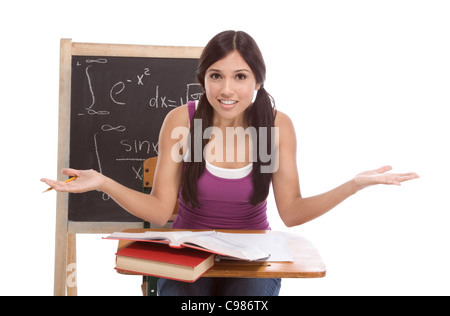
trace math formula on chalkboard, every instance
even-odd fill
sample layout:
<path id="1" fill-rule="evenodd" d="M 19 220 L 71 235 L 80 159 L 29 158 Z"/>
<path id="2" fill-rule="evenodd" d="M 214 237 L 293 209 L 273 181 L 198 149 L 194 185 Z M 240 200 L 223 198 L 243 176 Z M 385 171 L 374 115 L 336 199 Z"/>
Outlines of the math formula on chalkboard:
<path id="1" fill-rule="evenodd" d="M 142 162 L 146 159 L 158 155 L 158 142 L 159 132 L 165 117 L 169 111 L 192 100 L 198 100 L 204 91 L 200 84 L 196 82 L 195 74 L 198 59 L 82 56 L 72 56 L 72 69 L 70 145 L 70 167 L 78 169 L 94 169 L 130 188 L 140 191 L 142 184 Z M 81 194 L 71 194 L 69 198 L 69 221 L 93 221 L 122 222 L 141 221 L 122 209 L 107 195 L 101 192 L 90 192 Z"/>

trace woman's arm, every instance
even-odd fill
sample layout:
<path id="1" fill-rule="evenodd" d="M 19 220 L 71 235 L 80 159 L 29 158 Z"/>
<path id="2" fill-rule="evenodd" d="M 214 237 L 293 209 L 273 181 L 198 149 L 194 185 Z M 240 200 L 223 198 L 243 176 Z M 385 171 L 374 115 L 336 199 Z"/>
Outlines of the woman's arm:
<path id="1" fill-rule="evenodd" d="M 377 184 L 389 184 L 400 185 L 401 182 L 417 178 L 417 174 L 413 173 L 397 174 L 385 173 L 393 168 L 387 166 L 374 170 L 361 173 L 352 179 L 332 190 L 325 193 L 310 197 L 304 198 L 301 195 L 296 160 L 296 142 L 295 131 L 291 120 L 285 114 L 278 112 L 275 124 L 279 132 L 279 168 L 273 175 L 273 186 L 274 194 L 279 214 L 286 226 L 291 227 L 305 223 L 324 214 L 360 190 L 366 187 Z"/>
<path id="2" fill-rule="evenodd" d="M 167 115 L 162 126 L 159 138 L 158 162 L 156 168 L 152 190 L 151 194 L 146 194 L 130 189 L 103 175 L 93 170 L 86 170 L 64 169 L 62 173 L 69 176 L 77 176 L 77 179 L 68 183 L 46 179 L 40 179 L 58 191 L 74 193 L 80 193 L 95 190 L 103 191 L 116 201 L 119 205 L 132 214 L 144 220 L 162 226 L 170 219 L 176 204 L 181 181 L 182 163 L 174 161 L 171 156 L 171 151 L 173 146 L 180 146 L 178 139 L 171 139 L 171 133 L 175 128 L 188 125 L 188 119 L 187 108 L 184 106 L 173 110 Z"/>

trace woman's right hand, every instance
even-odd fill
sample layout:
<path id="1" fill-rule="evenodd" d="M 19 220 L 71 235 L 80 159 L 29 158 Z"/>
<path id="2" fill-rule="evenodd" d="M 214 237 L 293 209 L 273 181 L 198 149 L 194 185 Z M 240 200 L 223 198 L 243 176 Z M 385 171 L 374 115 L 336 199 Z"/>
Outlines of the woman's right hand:
<path id="1" fill-rule="evenodd" d="M 102 190 L 102 187 L 107 178 L 100 173 L 94 170 L 85 170 L 67 169 L 63 169 L 62 174 L 72 177 L 77 177 L 77 179 L 73 181 L 66 183 L 63 181 L 57 181 L 49 179 L 43 178 L 40 180 L 45 183 L 51 187 L 55 190 L 60 192 L 79 193 L 95 190 Z"/>

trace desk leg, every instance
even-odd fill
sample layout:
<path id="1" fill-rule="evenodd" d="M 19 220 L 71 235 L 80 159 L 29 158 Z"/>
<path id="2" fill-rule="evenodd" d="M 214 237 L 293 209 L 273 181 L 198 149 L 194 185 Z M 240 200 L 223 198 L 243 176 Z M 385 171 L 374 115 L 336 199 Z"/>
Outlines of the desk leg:
<path id="1" fill-rule="evenodd" d="M 146 276 L 147 290 L 146 292 L 147 296 L 157 296 L 157 283 L 159 278 L 150 276 Z"/>

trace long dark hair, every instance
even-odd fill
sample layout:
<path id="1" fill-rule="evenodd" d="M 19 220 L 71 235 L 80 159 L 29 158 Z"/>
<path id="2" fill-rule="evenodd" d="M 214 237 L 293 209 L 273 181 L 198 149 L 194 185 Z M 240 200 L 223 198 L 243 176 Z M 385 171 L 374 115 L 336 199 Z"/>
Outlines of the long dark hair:
<path id="1" fill-rule="evenodd" d="M 246 33 L 241 31 L 225 31 L 215 36 L 205 47 L 200 58 L 196 73 L 198 82 L 205 88 L 205 75 L 208 68 L 217 61 L 225 57 L 234 50 L 238 51 L 254 73 L 257 83 L 261 85 L 253 104 L 247 110 L 248 125 L 255 128 L 259 140 L 262 132 L 267 131 L 267 152 L 269 155 L 272 147 L 271 131 L 274 124 L 275 114 L 275 107 L 273 98 L 268 94 L 264 88 L 266 69 L 265 63 L 261 52 L 253 38 Z M 205 161 L 203 156 L 200 162 L 196 162 L 192 159 L 186 163 L 184 170 L 181 184 L 183 201 L 190 204 L 195 207 L 201 207 L 197 195 L 198 191 L 197 186 L 198 179 L 205 170 Z M 257 159 L 253 163 L 253 173 L 252 178 L 254 190 L 250 203 L 256 205 L 264 201 L 268 195 L 272 178 L 272 173 L 261 172 L 261 166 L 269 163 L 262 162 L 259 154 L 256 154 Z M 213 118 L 213 108 L 207 99 L 206 94 L 203 94 L 199 101 L 198 107 L 192 119 L 202 119 L 202 135 L 206 128 L 212 126 Z M 192 120 L 190 128 L 191 145 L 190 150 L 191 156 L 193 156 L 194 150 L 194 125 Z M 209 140 L 210 139 L 202 139 L 202 153 Z M 257 153 L 259 153 L 259 141 L 253 140 L 256 144 Z M 260 127 L 266 127 L 266 129 L 260 129 Z"/>

